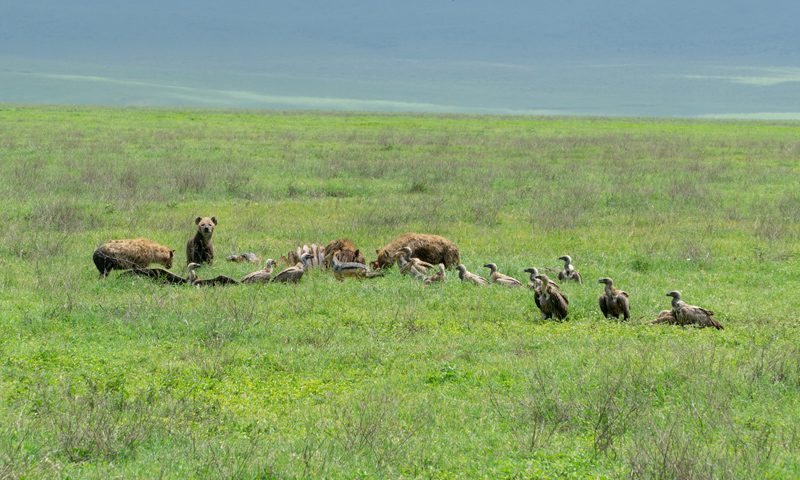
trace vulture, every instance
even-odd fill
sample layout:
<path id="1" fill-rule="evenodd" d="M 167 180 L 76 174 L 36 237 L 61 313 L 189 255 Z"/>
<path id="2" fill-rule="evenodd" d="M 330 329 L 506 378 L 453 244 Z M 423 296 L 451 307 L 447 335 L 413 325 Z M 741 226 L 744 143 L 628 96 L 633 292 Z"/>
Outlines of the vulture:
<path id="1" fill-rule="evenodd" d="M 437 282 L 443 282 L 446 280 L 445 267 L 444 263 L 440 263 L 438 266 L 438 271 L 432 275 L 425 278 L 423 282 L 427 285 Z"/>
<path id="2" fill-rule="evenodd" d="M 659 314 L 656 319 L 651 322 L 651 324 L 670 324 L 674 325 L 678 324 L 673 310 L 662 310 Z"/>
<path id="3" fill-rule="evenodd" d="M 541 305 L 539 297 L 541 294 L 541 289 L 542 283 L 540 279 L 536 278 L 539 274 L 538 269 L 534 267 L 531 267 L 524 270 L 524 272 L 530 273 L 530 278 L 527 287 L 534 291 L 534 298 L 537 308 L 541 309 Z"/>
<path id="4" fill-rule="evenodd" d="M 599 296 L 598 300 L 600 308 L 605 318 L 613 317 L 617 319 L 622 315 L 624 320 L 629 320 L 630 315 L 629 306 L 628 293 L 624 291 L 614 288 L 612 279 L 605 277 L 598 280 L 598 283 L 605 284 L 604 293 Z"/>
<path id="5" fill-rule="evenodd" d="M 310 252 L 305 252 L 300 257 L 300 262 L 293 266 L 285 269 L 276 275 L 271 281 L 273 283 L 277 282 L 286 283 L 299 283 L 305 271 L 308 267 L 308 261 L 313 258 L 314 255 Z"/>
<path id="6" fill-rule="evenodd" d="M 187 279 L 179 276 L 163 268 L 134 268 L 122 272 L 122 275 L 135 275 L 148 277 L 165 283 L 176 284 L 183 284 L 187 283 Z"/>
<path id="7" fill-rule="evenodd" d="M 539 290 L 541 287 L 541 280 L 536 278 L 539 274 L 538 269 L 534 267 L 532 267 L 522 270 L 530 274 L 529 281 L 526 287 L 533 290 Z M 550 283 L 554 286 L 558 288 L 557 284 L 550 279 Z"/>
<path id="8" fill-rule="evenodd" d="M 528 289 L 537 290 L 541 285 L 541 281 L 535 277 L 539 274 L 539 273 L 537 268 L 533 267 L 525 268 L 524 272 L 530 273 L 530 277 L 527 286 Z"/>
<path id="9" fill-rule="evenodd" d="M 195 262 L 191 262 L 187 266 L 189 273 L 186 280 L 190 285 L 199 286 L 213 286 L 218 285 L 239 284 L 239 281 L 227 276 L 222 275 L 209 279 L 199 279 L 197 274 L 196 269 L 201 268 L 201 264 Z"/>
<path id="10" fill-rule="evenodd" d="M 275 260 L 271 258 L 266 261 L 263 269 L 250 273 L 246 275 L 241 279 L 241 283 L 268 283 L 271 281 L 273 269 L 276 264 Z"/>
<path id="11" fill-rule="evenodd" d="M 434 267 L 433 265 L 416 257 L 412 257 L 411 247 L 403 247 L 399 253 L 403 260 L 404 264 L 399 273 L 408 274 L 410 270 L 415 270 L 424 275 L 428 273 L 428 269 Z"/>
<path id="12" fill-rule="evenodd" d="M 488 281 L 484 278 L 476 274 L 469 272 L 463 264 L 458 264 L 457 269 L 459 272 L 459 277 L 462 282 L 468 282 L 472 283 L 476 285 L 488 285 Z"/>
<path id="13" fill-rule="evenodd" d="M 398 253 L 397 263 L 401 274 L 410 275 L 416 278 L 418 278 L 427 276 L 427 269 L 434 268 L 434 265 L 415 257 L 411 257 L 412 253 L 412 249 L 405 245 Z"/>
<path id="14" fill-rule="evenodd" d="M 579 273 L 572 264 L 572 260 L 569 255 L 565 255 L 560 257 L 559 256 L 559 260 L 563 260 L 565 264 L 563 270 L 559 272 L 557 277 L 560 282 L 570 281 L 574 281 L 582 285 L 582 280 Z"/>
<path id="15" fill-rule="evenodd" d="M 534 294 L 534 299 L 537 306 L 541 311 L 541 306 L 539 298 L 541 294 L 542 281 L 535 277 L 539 276 L 538 269 L 534 267 L 531 267 L 524 270 L 524 272 L 530 273 L 530 277 L 527 286 L 529 289 L 533 290 Z M 554 289 L 559 289 L 558 285 L 550 279 L 549 282 Z M 565 294 L 561 293 L 561 296 L 566 299 L 567 298 Z"/>
<path id="16" fill-rule="evenodd" d="M 682 325 L 694 324 L 703 327 L 713 327 L 720 330 L 724 327 L 717 321 L 713 317 L 714 312 L 698 306 L 690 305 L 681 300 L 681 293 L 678 291 L 672 291 L 666 294 L 672 298 L 672 310 L 677 324 Z"/>
<path id="17" fill-rule="evenodd" d="M 568 313 L 568 299 L 560 290 L 557 285 L 550 280 L 545 274 L 538 274 L 535 278 L 541 281 L 541 288 L 540 292 L 536 294 L 537 305 L 541 311 L 543 319 L 556 318 L 560 320 L 565 318 Z"/>
<path id="18" fill-rule="evenodd" d="M 383 272 L 370 271 L 366 264 L 357 262 L 340 262 L 338 252 L 332 257 L 333 261 L 333 273 L 335 278 L 339 281 L 343 281 L 344 278 L 373 278 L 383 276 Z"/>
<path id="19" fill-rule="evenodd" d="M 501 273 L 497 271 L 497 266 L 493 263 L 490 263 L 483 266 L 491 270 L 490 278 L 493 283 L 497 283 L 511 287 L 519 287 L 523 284 L 514 278 L 507 275 Z"/>

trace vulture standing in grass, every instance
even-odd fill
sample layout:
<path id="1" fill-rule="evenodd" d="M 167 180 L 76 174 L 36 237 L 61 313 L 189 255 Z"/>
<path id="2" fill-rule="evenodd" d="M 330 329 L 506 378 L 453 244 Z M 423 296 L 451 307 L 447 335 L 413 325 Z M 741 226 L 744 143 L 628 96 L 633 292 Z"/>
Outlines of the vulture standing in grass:
<path id="1" fill-rule="evenodd" d="M 720 330 L 724 327 L 717 321 L 713 317 L 714 312 L 698 306 L 690 305 L 681 300 L 681 293 L 678 291 L 672 291 L 666 294 L 672 298 L 672 310 L 678 325 L 685 325 L 694 324 L 703 327 L 713 327 Z"/>
<path id="2" fill-rule="evenodd" d="M 187 279 L 179 276 L 163 268 L 134 268 L 123 272 L 122 275 L 135 275 L 148 277 L 161 282 L 173 284 L 183 284 L 187 283 Z"/>
<path id="3" fill-rule="evenodd" d="M 458 264 L 457 269 L 459 272 L 459 277 L 462 282 L 468 282 L 472 283 L 476 285 L 488 285 L 488 281 L 484 278 L 476 274 L 469 272 L 463 264 Z"/>
<path id="4" fill-rule="evenodd" d="M 412 249 L 406 245 L 398 253 L 397 263 L 401 274 L 410 275 L 416 278 L 423 278 L 427 276 L 427 270 L 434 267 L 434 265 L 412 256 Z"/>
<path id="5" fill-rule="evenodd" d="M 400 273 L 411 277 L 416 280 L 423 281 L 427 278 L 427 269 L 434 266 L 415 257 L 411 257 L 412 251 L 410 247 L 404 247 L 396 253 L 396 260 Z"/>
<path id="6" fill-rule="evenodd" d="M 579 273 L 572 264 L 572 258 L 568 255 L 565 255 L 558 258 L 564 261 L 565 265 L 563 270 L 559 272 L 557 277 L 560 282 L 570 281 L 574 281 L 582 285 L 582 279 Z"/>
<path id="7" fill-rule="evenodd" d="M 530 274 L 529 281 L 526 288 L 533 290 L 535 302 L 538 308 L 541 310 L 541 306 L 539 298 L 541 294 L 542 282 L 540 279 L 536 278 L 539 274 L 538 269 L 534 267 L 531 267 L 524 270 L 524 271 Z M 551 280 L 548 280 L 552 286 L 560 291 L 560 290 L 557 284 Z M 566 296 L 561 292 L 562 297 L 566 298 Z"/>
<path id="8" fill-rule="evenodd" d="M 598 283 L 605 284 L 604 293 L 599 296 L 598 300 L 600 308 L 605 318 L 613 317 L 617 319 L 622 315 L 624 320 L 629 320 L 630 314 L 629 308 L 628 293 L 614 288 L 612 279 L 605 277 L 598 280 Z"/>
<path id="9" fill-rule="evenodd" d="M 202 267 L 201 263 L 192 262 L 187 265 L 189 272 L 186 280 L 190 285 L 199 286 L 210 286 L 234 284 L 238 284 L 240 282 L 228 276 L 222 275 L 209 279 L 199 279 L 196 270 Z"/>
<path id="10" fill-rule="evenodd" d="M 539 290 L 541 287 L 541 280 L 536 278 L 539 274 L 538 269 L 534 267 L 531 267 L 524 270 L 523 271 L 530 274 L 529 281 L 526 287 L 533 290 Z M 550 283 L 557 288 L 559 288 L 557 284 L 550 279 Z"/>
<path id="11" fill-rule="evenodd" d="M 568 311 L 568 299 L 560 290 L 557 285 L 553 282 L 544 274 L 538 274 L 535 278 L 541 281 L 541 288 L 540 292 L 536 294 L 537 298 L 537 305 L 541 311 L 543 319 L 556 318 L 560 320 L 566 318 Z"/>
<path id="12" fill-rule="evenodd" d="M 529 273 L 530 275 L 527 287 L 528 288 L 533 290 L 537 290 L 541 285 L 541 281 L 535 277 L 539 274 L 539 273 L 537 268 L 533 267 L 525 268 L 524 272 Z"/>
<path id="13" fill-rule="evenodd" d="M 246 275 L 241 279 L 241 283 L 269 283 L 272 278 L 272 274 L 276 261 L 270 258 L 265 262 L 265 266 L 263 269 L 250 273 Z"/>
<path id="14" fill-rule="evenodd" d="M 308 267 L 308 261 L 314 257 L 314 253 L 308 252 L 301 254 L 299 263 L 293 266 L 285 269 L 279 273 L 272 279 L 272 283 L 278 282 L 279 283 L 299 283 L 305 271 Z"/>
<path id="15" fill-rule="evenodd" d="M 444 263 L 440 263 L 438 266 L 438 271 L 432 275 L 425 278 L 423 282 L 424 284 L 428 285 L 432 283 L 440 282 L 444 282 L 446 280 L 445 267 Z"/>
<path id="16" fill-rule="evenodd" d="M 541 289 L 542 283 L 540 279 L 536 278 L 539 274 L 538 269 L 534 267 L 531 267 L 524 270 L 524 272 L 530 273 L 530 277 L 527 286 L 529 289 L 533 290 L 534 294 L 534 298 L 537 308 L 541 309 L 541 305 L 539 297 L 541 293 Z"/>
<path id="17" fill-rule="evenodd" d="M 501 273 L 497 271 L 497 265 L 493 263 L 489 263 L 484 265 L 484 267 L 490 269 L 491 273 L 489 278 L 492 282 L 511 287 L 519 287 L 523 284 L 516 279 L 507 275 Z"/>
<path id="18" fill-rule="evenodd" d="M 339 254 L 338 252 L 332 256 L 333 264 L 333 274 L 337 281 L 342 281 L 346 278 L 358 278 L 358 279 L 379 277 L 384 275 L 384 273 L 379 271 L 370 271 L 366 264 L 357 262 L 341 262 L 339 259 Z"/>

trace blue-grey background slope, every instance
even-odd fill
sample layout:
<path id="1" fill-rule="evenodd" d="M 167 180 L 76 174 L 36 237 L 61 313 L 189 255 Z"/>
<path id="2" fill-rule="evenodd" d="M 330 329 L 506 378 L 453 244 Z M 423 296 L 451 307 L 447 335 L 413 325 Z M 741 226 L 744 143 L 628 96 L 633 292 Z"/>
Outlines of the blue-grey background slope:
<path id="1" fill-rule="evenodd" d="M 0 102 L 194 106 L 498 113 L 800 118 L 800 35 L 795 23 L 800 14 L 800 3 L 788 1 L 603 1 L 528 2 L 459 0 L 258 2 L 254 1 L 97 1 L 12 0 L 0 3 Z"/>

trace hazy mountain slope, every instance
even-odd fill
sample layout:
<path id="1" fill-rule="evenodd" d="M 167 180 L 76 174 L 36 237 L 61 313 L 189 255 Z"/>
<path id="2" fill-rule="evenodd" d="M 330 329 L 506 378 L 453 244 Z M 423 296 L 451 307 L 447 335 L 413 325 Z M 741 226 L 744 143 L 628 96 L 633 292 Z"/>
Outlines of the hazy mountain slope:
<path id="1" fill-rule="evenodd" d="M 800 64 L 800 43 L 794 22 L 800 12 L 800 4 L 787 1 L 760 3 L 737 1 L 693 2 L 617 1 L 601 2 L 570 1 L 539 5 L 528 2 L 433 1 L 263 2 L 161 1 L 106 1 L 60 2 L 45 0 L 33 2 L 16 1 L 0 3 L 0 102 L 87 103 L 402 109 L 414 110 L 547 112 L 652 115 L 690 115 L 716 113 L 794 111 L 795 65 Z M 737 82 L 739 68 L 784 66 L 779 72 L 753 71 L 742 75 L 777 80 Z M 369 106 L 352 101 L 378 102 Z"/>

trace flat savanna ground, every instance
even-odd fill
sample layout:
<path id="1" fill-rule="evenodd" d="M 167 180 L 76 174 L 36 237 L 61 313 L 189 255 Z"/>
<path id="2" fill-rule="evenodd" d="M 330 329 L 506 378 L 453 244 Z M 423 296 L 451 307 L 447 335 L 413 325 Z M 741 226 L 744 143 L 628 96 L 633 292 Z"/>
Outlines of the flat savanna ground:
<path id="1" fill-rule="evenodd" d="M 800 252 L 800 137 L 797 123 L 729 123 L 603 119 L 353 115 L 1 106 L 0 112 L 0 188 L 6 220 L 0 240 L 0 477 L 141 478 L 233 477 L 636 478 L 787 478 L 800 476 L 800 343 L 797 257 Z M 219 261 L 199 274 L 241 276 L 255 267 L 222 261 L 226 254 L 250 250 L 275 259 L 299 244 L 351 237 L 368 255 L 402 231 L 443 234 L 458 243 L 467 268 L 485 275 L 484 262 L 524 280 L 524 267 L 558 268 L 560 255 L 571 254 L 586 283 L 564 286 L 572 307 L 567 322 L 541 321 L 529 290 L 462 285 L 452 272 L 446 283 L 425 287 L 391 270 L 383 279 L 337 283 L 329 272 L 309 272 L 299 285 L 252 285 L 198 289 L 112 275 L 101 281 L 90 257 L 95 247 L 108 239 L 144 236 L 177 249 L 174 271 L 183 273 L 186 239 L 194 233 L 194 217 L 209 215 L 220 220 L 214 239 Z M 670 303 L 666 291 L 680 289 L 686 301 L 714 310 L 724 331 L 647 324 Z M 602 275 L 630 293 L 633 319 L 627 323 L 602 319 L 597 305 Z"/>

